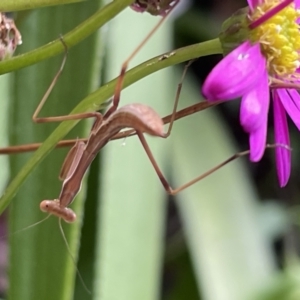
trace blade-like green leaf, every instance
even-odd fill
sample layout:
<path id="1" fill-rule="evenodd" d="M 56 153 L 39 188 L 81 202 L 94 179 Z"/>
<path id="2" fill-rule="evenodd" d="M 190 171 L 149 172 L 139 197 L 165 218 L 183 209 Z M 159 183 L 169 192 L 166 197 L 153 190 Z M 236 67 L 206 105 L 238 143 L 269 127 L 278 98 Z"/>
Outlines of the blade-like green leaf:
<path id="1" fill-rule="evenodd" d="M 84 209 L 84 221 L 81 234 L 80 247 L 78 267 L 86 285 L 90 288 L 92 294 L 87 294 L 86 290 L 80 281 L 79 277 L 76 278 L 75 295 L 74 299 L 78 300 L 85 299 L 85 300 L 94 299 L 94 292 L 93 288 L 95 268 L 94 268 L 96 257 L 99 253 L 97 253 L 95 247 L 96 243 L 95 236 L 97 235 L 96 230 L 96 224 L 98 215 L 97 212 L 97 208 L 98 204 L 97 200 L 98 196 L 100 169 L 98 164 L 100 156 L 98 155 L 92 164 L 89 171 L 87 184 L 87 188 L 86 199 Z"/>
<path id="2" fill-rule="evenodd" d="M 0 141 L 1 145 L 7 145 L 8 143 L 8 114 L 10 95 L 10 91 L 9 86 L 11 78 L 11 74 L 8 74 L 0 77 L 0 88 L 2 99 L 0 103 L 0 123 L 1 121 L 0 128 Z M 0 173 L 0 189 L 1 193 L 4 189 L 7 183 L 9 175 L 9 161 L 8 157 L 4 156 L 0 156 L 0 166 L 1 164 Z"/>
<path id="3" fill-rule="evenodd" d="M 124 299 L 137 300 L 158 299 L 160 290 L 165 208 L 164 191 L 138 139 L 134 137 L 125 141 L 125 145 L 120 141 L 110 143 L 102 150 L 103 166 L 102 180 L 100 186 L 101 203 L 98 213 L 98 237 L 95 288 L 95 299 Z M 118 19 L 114 20 L 112 29 L 109 34 L 111 48 L 110 48 L 108 65 L 110 77 L 118 75 L 121 64 L 129 55 L 150 30 L 158 20 L 150 16 L 137 14 L 126 10 Z M 121 104 L 138 102 L 146 103 L 163 115 L 171 111 L 171 107 L 167 108 L 170 98 L 174 100 L 175 86 L 170 86 L 170 69 L 158 73 L 122 92 L 121 99 Z M 170 26 L 167 22 L 160 29 L 142 49 L 135 61 L 141 60 L 167 50 L 170 42 Z M 151 139 L 151 145 L 156 158 L 161 164 L 166 158 L 162 139 Z"/>
<path id="4" fill-rule="evenodd" d="M 59 231 L 57 218 L 52 217 L 41 225 L 19 234 L 10 237 L 9 299 L 53 299 L 72 299 L 74 288 L 75 268 Z M 32 124 L 31 117 L 33 112 L 54 75 L 60 67 L 61 58 L 46 62 L 29 69 L 19 71 L 14 74 L 14 82 L 12 87 L 11 116 L 11 144 L 19 144 L 42 140 L 52 131 L 56 124 Z M 94 35 L 79 46 L 70 51 L 64 71 L 53 91 L 41 115 L 46 116 L 61 115 L 65 114 L 85 95 L 91 90 L 91 82 L 99 81 L 99 67 L 97 35 Z M 66 152 L 58 149 L 33 173 L 10 208 L 10 232 L 12 233 L 42 219 L 43 215 L 39 211 L 39 202 L 44 199 L 52 199 L 58 196 L 61 184 L 58 179 L 59 170 Z M 23 22 L 22 27 L 25 48 L 37 45 L 58 36 L 61 31 L 69 30 L 86 18 L 99 7 L 99 1 L 45 9 L 34 12 Z M 77 197 L 73 207 L 79 215 L 78 221 L 71 225 L 64 225 L 65 231 L 73 256 L 76 257 L 81 225 L 80 219 L 83 202 L 83 194 Z M 11 156 L 12 175 L 16 173 L 24 164 L 30 155 Z M 75 137 L 84 135 L 82 122 L 81 128 L 76 131 Z"/>
<path id="5" fill-rule="evenodd" d="M 257 197 L 241 161 L 236 161 L 216 172 L 178 195 L 178 205 L 183 221 L 192 257 L 199 288 L 205 300 L 236 300 L 245 299 L 268 280 L 274 269 L 273 256 L 268 244 L 268 240 L 260 230 L 259 213 L 259 207 L 257 203 Z M 173 134 L 174 172 L 173 176 L 176 183 L 181 184 L 197 176 L 221 162 L 237 151 L 232 145 L 232 141 L 219 115 L 210 110 L 176 123 Z M 181 98 L 187 105 L 199 100 L 199 87 L 195 87 L 186 80 Z"/>

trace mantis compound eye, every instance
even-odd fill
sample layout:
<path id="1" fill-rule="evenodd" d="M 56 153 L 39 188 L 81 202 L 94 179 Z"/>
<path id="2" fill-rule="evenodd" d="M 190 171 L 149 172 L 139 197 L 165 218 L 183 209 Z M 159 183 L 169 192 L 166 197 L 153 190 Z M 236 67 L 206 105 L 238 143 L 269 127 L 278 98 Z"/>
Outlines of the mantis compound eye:
<path id="1" fill-rule="evenodd" d="M 65 222 L 69 223 L 73 223 L 76 219 L 76 214 L 69 208 L 61 206 L 58 200 L 44 200 L 40 203 L 40 207 L 41 211 L 46 212 L 50 214 L 52 214 L 58 217 L 63 219 Z"/>

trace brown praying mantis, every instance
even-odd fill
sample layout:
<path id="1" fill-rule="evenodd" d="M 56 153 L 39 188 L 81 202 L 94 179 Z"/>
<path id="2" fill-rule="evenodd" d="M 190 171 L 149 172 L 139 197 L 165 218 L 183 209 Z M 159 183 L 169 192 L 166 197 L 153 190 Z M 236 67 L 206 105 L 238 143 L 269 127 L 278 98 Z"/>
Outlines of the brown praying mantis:
<path id="1" fill-rule="evenodd" d="M 226 164 L 239 157 L 248 154 L 249 151 L 240 152 L 234 155 L 220 164 L 201 175 L 181 186 L 175 189 L 170 186 L 155 160 L 144 136 L 144 133 L 159 137 L 166 138 L 170 135 L 174 121 L 182 117 L 217 104 L 217 103 L 212 104 L 205 102 L 197 104 L 176 112 L 183 80 L 190 64 L 189 62 L 185 68 L 180 82 L 178 85 L 175 102 L 172 114 L 163 119 L 150 107 L 146 105 L 137 103 L 131 104 L 118 108 L 120 97 L 120 92 L 128 60 L 123 64 L 121 74 L 118 81 L 115 95 L 112 101 L 112 104 L 105 114 L 94 112 L 65 116 L 41 118 L 37 116 L 63 69 L 67 56 L 65 55 L 60 70 L 56 75 L 37 108 L 33 116 L 34 122 L 49 122 L 88 118 L 92 117 L 96 119 L 87 140 L 77 140 L 67 155 L 63 164 L 59 177 L 63 182 L 61 191 L 59 197 L 53 200 L 43 200 L 40 204 L 41 210 L 57 216 L 65 221 L 70 223 L 76 221 L 76 214 L 68 207 L 72 202 L 80 189 L 82 180 L 87 170 L 99 151 L 112 139 L 135 134 L 137 135 L 161 182 L 168 194 L 174 195 L 206 177 Z M 164 134 L 163 125 L 168 122 L 170 123 L 168 130 Z M 124 132 L 119 132 L 125 128 L 133 128 Z M 73 143 L 73 141 L 68 141 L 64 144 Z M 274 147 L 274 145 L 267 145 L 267 147 Z"/>
<path id="2" fill-rule="evenodd" d="M 164 122 L 152 108 L 146 105 L 137 103 L 131 104 L 118 108 L 120 97 L 120 93 L 119 88 L 115 94 L 112 105 L 104 115 L 97 112 L 71 116 L 67 116 L 67 119 L 78 117 L 82 118 L 95 117 L 96 119 L 87 141 L 78 140 L 68 153 L 66 157 L 61 170 L 60 177 L 63 181 L 61 192 L 57 200 L 43 200 L 40 205 L 41 210 L 57 216 L 63 219 L 67 222 L 71 222 L 75 221 L 76 217 L 75 213 L 68 207 L 80 189 L 82 180 L 85 173 L 99 151 L 103 147 L 124 128 L 132 128 L 140 140 L 158 176 L 164 187 L 169 194 L 175 194 L 201 179 L 203 175 L 197 179 L 182 186 L 174 190 L 172 189 L 163 175 L 155 160 L 143 134 L 146 133 L 155 136 L 166 138 L 170 135 L 173 123 L 176 117 L 176 111 L 179 99 L 180 91 L 182 84 L 182 80 L 178 87 L 173 113 L 170 117 L 170 124 L 167 132 L 164 133 L 163 128 Z M 37 115 L 42 106 L 40 105 L 32 118 L 36 121 L 41 122 Z M 121 87 L 124 76 L 120 76 L 117 87 Z M 121 74 L 125 74 L 124 69 L 128 62 L 126 61 L 123 65 Z M 189 63 L 184 70 L 183 78 L 187 70 Z M 62 120 L 63 117 L 55 117 L 55 120 Z M 184 109 L 177 117 L 184 115 Z M 65 57 L 61 69 L 62 70 L 66 57 Z M 197 109 L 200 109 L 202 105 L 198 105 Z M 44 104 L 44 97 L 41 103 Z M 46 122 L 50 119 L 46 117 Z M 205 173 L 204 177 L 209 175 Z M 44 117 L 41 121 L 45 121 Z M 50 121 L 54 120 L 51 117 Z"/>
<path id="3" fill-rule="evenodd" d="M 57 216 L 65 221 L 70 223 L 76 221 L 76 214 L 68 207 L 72 202 L 80 189 L 82 180 L 85 173 L 97 154 L 110 140 L 124 137 L 136 134 L 138 137 L 163 186 L 168 194 L 174 195 L 194 184 L 237 158 L 249 154 L 248 150 L 235 154 L 220 164 L 185 184 L 175 189 L 170 186 L 155 160 L 144 136 L 144 133 L 159 137 L 166 138 L 170 135 L 174 121 L 178 119 L 218 104 L 221 102 L 213 103 L 204 102 L 193 105 L 177 112 L 177 107 L 184 77 L 191 62 L 186 65 L 180 82 L 178 86 L 173 110 L 172 114 L 162 119 L 152 108 L 146 105 L 137 103 L 131 104 L 118 108 L 120 97 L 120 91 L 128 63 L 128 60 L 123 64 L 121 74 L 118 81 L 115 95 L 111 106 L 104 115 L 98 112 L 92 112 L 74 115 L 39 118 L 38 115 L 62 71 L 66 61 L 67 55 L 67 51 L 60 68 L 33 115 L 32 120 L 38 123 L 80 119 L 92 117 L 96 119 L 92 127 L 88 139 L 81 139 L 64 141 L 58 146 L 65 146 L 74 144 L 67 155 L 63 164 L 59 177 L 63 182 L 61 192 L 58 198 L 53 200 L 43 200 L 40 204 L 41 210 Z M 37 143 L 23 147 L 17 146 L 0 149 L 0 153 L 12 153 L 23 151 L 29 151 L 37 147 Z M 165 134 L 162 126 L 166 123 L 170 123 L 168 130 Z M 123 132 L 119 132 L 125 128 L 133 128 Z M 267 145 L 268 148 L 272 148 L 278 145 Z M 66 46 L 62 40 L 63 45 Z"/>
<path id="4" fill-rule="evenodd" d="M 98 152 L 112 139 L 133 134 L 137 135 L 149 158 L 159 178 L 165 189 L 169 194 L 174 195 L 202 179 L 236 158 L 249 153 L 247 151 L 236 154 L 219 165 L 176 189 L 172 189 L 156 162 L 143 134 L 147 133 L 151 135 L 166 138 L 170 135 L 174 121 L 179 118 L 185 115 L 217 104 L 201 103 L 176 113 L 183 77 L 177 88 L 176 98 L 172 115 L 168 116 L 163 120 L 151 107 L 141 104 L 131 104 L 118 108 L 120 99 L 120 95 L 124 79 L 124 75 L 127 69 L 128 64 L 133 57 L 161 23 L 161 21 L 150 33 L 137 48 L 133 53 L 123 64 L 114 95 L 111 106 L 104 115 L 97 112 L 92 112 L 74 115 L 54 117 L 39 118 L 38 115 L 52 90 L 62 71 L 66 60 L 66 54 L 64 58 L 60 69 L 53 80 L 32 117 L 34 121 L 38 123 L 47 122 L 55 122 L 78 119 L 88 118 L 92 117 L 96 119 L 89 136 L 87 140 L 76 140 L 74 145 L 69 152 L 64 162 L 61 170 L 60 177 L 63 181 L 61 192 L 57 200 L 45 200 L 41 202 L 40 207 L 43 211 L 53 214 L 63 219 L 67 222 L 71 222 L 75 221 L 76 217 L 75 213 L 68 207 L 72 202 L 80 189 L 82 180 L 85 173 Z M 164 123 L 170 121 L 168 131 L 164 134 L 163 127 Z M 121 130 L 129 127 L 133 130 L 120 133 Z M 67 45 L 63 44 L 67 50 Z"/>

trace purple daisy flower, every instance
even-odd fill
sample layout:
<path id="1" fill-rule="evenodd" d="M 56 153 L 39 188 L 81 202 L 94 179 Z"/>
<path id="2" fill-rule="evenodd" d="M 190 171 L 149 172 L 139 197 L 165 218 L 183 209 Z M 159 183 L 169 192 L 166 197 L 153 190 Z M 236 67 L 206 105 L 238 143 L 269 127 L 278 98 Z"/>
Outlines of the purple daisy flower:
<path id="1" fill-rule="evenodd" d="M 249 9 L 245 15 L 238 14 L 234 16 L 234 26 L 227 28 L 224 37 L 224 41 L 220 38 L 223 46 L 232 45 L 232 33 L 236 35 L 236 28 L 242 29 L 237 36 L 240 45 L 227 55 L 211 72 L 206 79 L 203 86 L 203 93 L 208 101 L 230 100 L 241 96 L 240 122 L 245 131 L 249 133 L 250 155 L 250 160 L 256 162 L 261 159 L 265 151 L 267 132 L 267 123 L 270 100 L 270 90 L 273 103 L 273 108 L 275 139 L 275 143 L 289 147 L 290 143 L 286 112 L 300 131 L 300 96 L 296 90 L 300 87 L 300 61 L 299 52 L 300 48 L 299 21 L 300 14 L 297 10 L 300 5 L 300 0 L 295 1 L 279 0 L 248 0 Z M 291 170 L 291 151 L 284 147 L 276 147 L 276 164 L 279 183 L 282 188 L 287 184 Z M 236 26 L 237 17 L 243 20 Z M 241 33 L 245 34 L 241 41 Z"/>

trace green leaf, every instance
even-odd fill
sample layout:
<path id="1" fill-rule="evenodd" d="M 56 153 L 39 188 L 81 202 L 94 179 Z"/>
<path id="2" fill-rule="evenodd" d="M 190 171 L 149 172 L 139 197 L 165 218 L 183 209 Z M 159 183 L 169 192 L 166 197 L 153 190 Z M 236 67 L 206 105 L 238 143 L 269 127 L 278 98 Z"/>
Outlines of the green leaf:
<path id="1" fill-rule="evenodd" d="M 165 215 L 165 193 L 137 137 L 125 139 L 123 146 L 121 141 L 110 142 L 101 152 L 102 156 L 102 180 L 99 184 L 99 189 L 101 200 L 98 211 L 97 249 L 95 288 L 95 299 L 124 299 L 137 300 L 158 299 L 160 293 L 161 271 Z M 125 11 L 118 19 L 114 20 L 109 36 L 111 45 L 108 64 L 109 76 L 113 77 L 117 75 L 123 62 L 150 30 L 158 20 L 147 15 L 133 14 L 129 11 Z M 155 109 L 162 116 L 171 112 L 170 99 L 174 99 L 176 86 L 172 86 L 170 80 L 170 70 L 164 70 L 136 84 L 129 89 L 122 92 L 121 104 L 138 102 L 146 103 Z M 170 24 L 166 22 L 142 49 L 135 61 L 139 61 L 165 51 L 168 47 L 170 42 Z M 166 157 L 164 141 L 158 138 L 149 139 L 156 158 L 164 166 L 163 162 Z M 130 33 L 130 43 L 127 38 Z"/>
<path id="2" fill-rule="evenodd" d="M 22 233 L 10 235 L 9 299 L 72 299 L 74 291 L 75 267 L 60 233 L 57 219 L 53 217 L 41 224 Z M 11 144 L 19 144 L 43 140 L 58 124 L 33 124 L 30 118 L 42 96 L 60 66 L 62 57 L 57 59 L 42 63 L 29 69 L 19 71 L 14 74 L 13 79 L 10 122 L 11 126 Z M 97 35 L 93 35 L 74 50 L 70 51 L 64 71 L 40 115 L 46 116 L 61 115 L 65 114 L 83 97 L 89 92 L 92 86 L 91 82 L 99 81 L 99 62 L 98 57 L 99 51 Z M 58 179 L 59 170 L 67 150 L 57 150 L 33 172 L 10 208 L 9 219 L 11 234 L 46 217 L 39 210 L 39 202 L 44 199 L 53 199 L 59 195 L 61 184 Z M 45 9 L 33 12 L 28 19 L 23 22 L 22 31 L 31 33 L 25 38 L 24 47 L 33 47 L 56 36 L 63 30 L 69 30 L 88 16 L 99 7 L 99 1 Z M 71 225 L 62 224 L 74 258 L 76 259 L 80 234 L 83 199 L 84 193 L 81 193 L 74 203 L 73 208 L 78 214 L 78 221 Z M 12 176 L 20 169 L 32 154 L 26 155 L 11 156 Z M 84 135 L 84 122 L 74 133 L 75 137 Z M 41 34 L 42 28 L 46 30 Z"/>
<path id="3" fill-rule="evenodd" d="M 11 74 L 8 74 L 0 77 L 0 89 L 2 97 L 2 100 L 0 104 L 0 144 L 3 145 L 7 145 L 8 143 L 8 119 L 9 121 L 8 111 L 10 99 L 10 91 L 9 86 L 11 78 Z M 0 191 L 2 192 L 4 189 L 7 183 L 9 175 L 9 158 L 6 156 L 0 156 L 0 166 L 1 164 L 0 173 Z"/>

